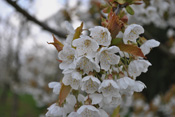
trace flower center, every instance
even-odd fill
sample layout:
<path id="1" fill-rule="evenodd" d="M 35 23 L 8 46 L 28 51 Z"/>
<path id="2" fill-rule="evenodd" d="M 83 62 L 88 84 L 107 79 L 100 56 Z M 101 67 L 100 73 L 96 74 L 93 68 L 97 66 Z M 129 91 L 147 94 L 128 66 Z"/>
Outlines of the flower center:
<path id="1" fill-rule="evenodd" d="M 74 55 L 71 55 L 67 56 L 68 59 L 71 60 L 74 58 Z"/>
<path id="2" fill-rule="evenodd" d="M 88 46 L 92 43 L 91 42 L 90 40 L 86 40 L 84 43 L 85 46 L 88 47 L 90 47 Z"/>

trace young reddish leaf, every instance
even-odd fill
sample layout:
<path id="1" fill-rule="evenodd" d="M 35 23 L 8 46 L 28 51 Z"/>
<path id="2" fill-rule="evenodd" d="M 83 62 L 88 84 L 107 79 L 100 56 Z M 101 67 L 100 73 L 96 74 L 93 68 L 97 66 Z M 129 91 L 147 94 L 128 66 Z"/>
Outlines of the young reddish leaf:
<path id="1" fill-rule="evenodd" d="M 58 100 L 59 104 L 60 107 L 70 92 L 71 88 L 71 86 L 69 85 L 67 86 L 62 83 L 62 85 L 60 91 Z"/>
<path id="2" fill-rule="evenodd" d="M 109 13 L 110 12 L 112 8 L 111 7 L 107 7 L 103 9 L 104 14 L 105 13 Z"/>
<path id="3" fill-rule="evenodd" d="M 120 117 L 119 113 L 120 109 L 120 106 L 119 106 L 115 108 L 111 117 Z"/>
<path id="4" fill-rule="evenodd" d="M 145 58 L 145 57 L 140 48 L 134 45 L 126 44 L 119 44 L 117 45 L 120 49 L 120 50 L 128 53 L 133 55 L 138 56 Z"/>
<path id="5" fill-rule="evenodd" d="M 64 45 L 59 41 L 57 40 L 53 34 L 52 34 L 54 42 L 49 43 L 47 44 L 51 44 L 54 45 L 58 52 L 60 52 L 63 48 Z"/>
<path id="6" fill-rule="evenodd" d="M 123 23 L 116 14 L 111 11 L 109 14 L 109 19 L 107 28 L 108 28 L 111 34 L 112 38 L 115 38 L 116 36 L 119 32 L 123 26 Z"/>
<path id="7" fill-rule="evenodd" d="M 75 33 L 73 39 L 74 40 L 80 37 L 81 33 L 83 29 L 83 21 L 80 26 L 76 28 Z"/>
<path id="8" fill-rule="evenodd" d="M 102 17 L 101 18 L 101 25 L 105 27 L 107 27 L 108 23 L 106 19 Z"/>
<path id="9" fill-rule="evenodd" d="M 122 17 L 121 20 L 122 21 L 125 23 L 129 22 L 128 21 L 128 17 L 126 15 Z"/>

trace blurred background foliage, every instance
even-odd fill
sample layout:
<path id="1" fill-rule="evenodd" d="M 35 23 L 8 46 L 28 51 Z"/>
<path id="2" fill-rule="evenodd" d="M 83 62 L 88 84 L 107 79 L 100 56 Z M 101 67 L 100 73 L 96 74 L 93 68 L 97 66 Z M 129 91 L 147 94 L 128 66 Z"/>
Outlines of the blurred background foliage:
<path id="1" fill-rule="evenodd" d="M 46 113 L 46 108 L 55 101 L 58 95 L 54 95 L 47 85 L 51 81 L 59 81 L 62 77 L 61 71 L 58 69 L 59 62 L 57 62 L 57 53 L 53 46 L 47 44 L 47 42 L 52 42 L 52 33 L 63 42 L 67 33 L 64 23 L 66 20 L 72 23 L 74 28 L 78 26 L 83 21 L 85 25 L 85 28 L 89 28 L 95 25 L 100 25 L 102 15 L 100 4 L 104 2 L 101 0 L 54 0 L 50 1 L 30 0 L 5 0 L 0 2 L 0 116 L 5 117 L 11 116 L 14 117 L 21 117 L 25 116 L 33 117 L 42 116 Z M 132 20 L 128 23 L 138 23 L 144 26 L 145 30 L 145 34 L 143 36 L 149 39 L 153 38 L 161 42 L 160 47 L 153 49 L 147 58 L 152 64 L 147 73 L 143 73 L 138 79 L 144 82 L 147 87 L 143 92 L 143 94 L 147 103 L 151 102 L 154 97 L 159 94 L 164 95 L 167 91 L 175 82 L 175 28 L 175 12 L 172 0 L 144 0 L 145 4 L 146 5 L 139 8 L 132 6 L 135 10 L 135 16 L 127 16 Z M 154 13 L 158 14 L 155 19 L 152 18 L 156 15 Z M 158 2 L 156 6 L 154 2 Z"/>

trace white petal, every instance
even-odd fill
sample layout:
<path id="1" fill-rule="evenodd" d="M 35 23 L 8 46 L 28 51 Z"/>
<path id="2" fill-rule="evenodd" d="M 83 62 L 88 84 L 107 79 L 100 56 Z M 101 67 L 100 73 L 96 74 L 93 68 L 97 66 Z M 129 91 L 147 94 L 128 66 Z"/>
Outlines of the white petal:
<path id="1" fill-rule="evenodd" d="M 120 89 L 117 83 L 113 80 L 104 80 L 101 84 L 99 88 L 99 92 L 102 92 L 104 97 L 113 96 L 117 96 L 119 92 L 119 88 Z"/>
<path id="2" fill-rule="evenodd" d="M 48 84 L 49 88 L 53 88 L 57 85 L 61 83 L 58 82 L 51 82 Z"/>
<path id="3" fill-rule="evenodd" d="M 108 51 L 111 53 L 116 53 L 120 51 L 120 49 L 116 46 L 112 46 L 108 48 Z"/>
<path id="4" fill-rule="evenodd" d="M 93 106 L 89 105 L 84 105 L 80 107 L 77 111 L 77 113 L 85 116 L 85 117 L 89 117 L 91 115 L 93 117 L 98 117 L 99 115 L 99 110 Z"/>
<path id="5" fill-rule="evenodd" d="M 88 57 L 84 57 L 86 56 L 82 57 L 79 57 L 77 60 L 77 66 L 75 67 L 79 68 L 85 72 L 82 74 L 88 74 L 89 72 L 94 70 L 98 72 L 100 71 L 100 68 L 98 64 L 92 59 Z"/>
<path id="6" fill-rule="evenodd" d="M 140 81 L 136 81 L 134 87 L 134 91 L 139 92 L 140 92 L 145 88 L 146 88 L 145 84 L 144 83 Z"/>
<path id="7" fill-rule="evenodd" d="M 115 46 L 113 46 L 109 48 L 105 47 L 102 47 L 101 49 L 96 55 L 95 59 L 98 64 L 100 62 L 101 69 L 105 69 L 103 70 L 108 71 L 111 65 L 113 65 L 118 64 L 118 63 L 120 59 L 120 57 L 116 55 L 114 54 L 118 52 L 119 52 L 119 48 Z"/>
<path id="8" fill-rule="evenodd" d="M 96 42 L 100 45 L 109 46 L 111 42 L 111 37 L 110 33 L 107 28 L 105 28 L 101 26 L 97 26 L 93 28 L 88 29 L 90 30 L 90 36 L 92 36 L 92 38 L 96 41 L 98 41 Z"/>
<path id="9" fill-rule="evenodd" d="M 84 103 L 85 97 L 84 95 L 80 94 L 78 96 L 78 101 Z"/>
<path id="10" fill-rule="evenodd" d="M 100 81 L 98 80 L 99 79 L 93 76 L 87 76 L 83 78 L 82 81 L 82 87 L 81 88 L 82 90 L 87 92 L 88 93 L 93 93 L 98 90 L 99 84 L 100 86 Z"/>
<path id="11" fill-rule="evenodd" d="M 71 75 L 72 74 L 65 74 L 62 80 L 62 81 L 64 84 L 65 85 L 70 85 L 71 83 L 71 78 L 72 80 Z"/>
<path id="12" fill-rule="evenodd" d="M 134 78 L 138 76 L 143 72 L 145 72 L 143 73 L 147 72 L 149 66 L 151 66 L 151 63 L 149 61 L 145 60 L 133 60 L 135 61 L 131 61 L 128 67 L 128 71 L 130 75 L 134 77 Z"/>
<path id="13" fill-rule="evenodd" d="M 109 117 L 109 116 L 103 109 L 99 109 L 100 117 Z"/>
<path id="14" fill-rule="evenodd" d="M 95 57 L 94 52 L 96 52 L 99 47 L 97 42 L 96 41 L 91 39 L 89 36 L 81 35 L 80 38 L 74 40 L 72 44 L 72 45 L 76 47 L 76 51 L 78 56 L 81 56 L 86 54 L 86 55 L 91 57 L 92 55 L 94 58 L 94 55 Z"/>
<path id="15" fill-rule="evenodd" d="M 150 51 L 152 48 L 157 47 L 160 45 L 160 42 L 157 41 L 153 39 L 146 41 L 145 43 L 140 46 L 142 47 L 140 47 L 144 55 L 147 55 Z"/>
<path id="16" fill-rule="evenodd" d="M 68 95 L 66 99 L 66 101 L 67 103 L 72 105 L 73 107 L 76 103 L 76 99 L 74 95 Z"/>
<path id="17" fill-rule="evenodd" d="M 92 104 L 97 104 L 101 102 L 103 98 L 104 97 L 100 94 L 95 93 L 88 96 L 92 99 Z"/>
<path id="18" fill-rule="evenodd" d="M 81 115 L 76 112 L 72 112 L 67 116 L 70 117 L 81 117 Z"/>
<path id="19" fill-rule="evenodd" d="M 125 30 L 123 40 L 126 45 L 128 40 L 129 40 L 135 43 L 136 43 L 136 39 L 138 38 L 140 34 L 144 33 L 144 30 L 142 26 L 137 24 L 132 24 L 128 26 Z"/>
<path id="20" fill-rule="evenodd" d="M 135 81 L 128 77 L 123 77 L 125 78 L 121 78 L 117 80 L 117 82 L 119 85 L 121 89 L 125 89 L 129 87 L 127 86 L 133 86 L 135 82 Z"/>
<path id="21" fill-rule="evenodd" d="M 47 85 L 49 85 L 49 88 L 53 88 L 53 92 L 56 94 L 59 94 L 61 86 L 62 85 L 58 82 L 51 82 Z"/>

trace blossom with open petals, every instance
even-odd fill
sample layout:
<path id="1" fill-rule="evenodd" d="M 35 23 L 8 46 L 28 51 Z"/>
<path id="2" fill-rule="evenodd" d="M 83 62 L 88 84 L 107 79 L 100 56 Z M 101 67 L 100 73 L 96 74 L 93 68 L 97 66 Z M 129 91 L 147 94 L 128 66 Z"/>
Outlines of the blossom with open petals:
<path id="1" fill-rule="evenodd" d="M 133 24 L 129 25 L 126 29 L 124 33 L 123 40 L 126 45 L 129 39 L 130 41 L 136 43 L 136 39 L 138 38 L 140 34 L 144 33 L 144 30 L 142 26 L 137 24 Z"/>
<path id="2" fill-rule="evenodd" d="M 65 24 L 67 32 L 68 30 L 68 35 L 65 42 L 67 43 L 65 44 L 69 44 L 67 45 L 71 46 L 75 32 L 74 28 L 72 26 L 69 22 L 66 21 Z"/>
<path id="3" fill-rule="evenodd" d="M 97 50 L 99 47 L 97 42 L 89 37 L 90 36 L 81 35 L 80 38 L 74 40 L 72 43 L 73 46 L 76 47 L 76 51 L 78 56 L 86 55 L 89 56 L 94 56 L 94 54 Z"/>
<path id="4" fill-rule="evenodd" d="M 120 88 L 117 83 L 113 80 L 104 80 L 101 84 L 99 88 L 99 92 L 103 92 L 102 93 L 104 97 L 113 96 L 117 96 L 119 94 L 119 90 Z"/>
<path id="5" fill-rule="evenodd" d="M 92 104 L 98 104 L 102 101 L 103 97 L 103 95 L 98 93 L 92 93 L 94 94 L 90 94 L 89 97 L 91 98 L 92 102 Z"/>
<path id="6" fill-rule="evenodd" d="M 135 61 L 131 61 L 128 67 L 128 69 L 129 75 L 134 77 L 135 79 L 138 75 L 139 76 L 143 71 L 144 73 L 148 71 L 148 67 L 152 65 L 151 64 L 149 61 L 145 60 L 133 60 Z"/>
<path id="7" fill-rule="evenodd" d="M 80 107 L 77 111 L 77 113 L 81 115 L 81 117 L 100 117 L 100 115 L 99 111 L 96 107 L 89 105 L 84 105 Z"/>
<path id="8" fill-rule="evenodd" d="M 56 94 L 59 94 L 61 86 L 62 85 L 58 82 L 51 82 L 48 84 L 49 88 L 53 88 L 53 92 Z"/>
<path id="9" fill-rule="evenodd" d="M 75 55 L 74 57 L 75 53 L 75 49 L 71 47 L 66 44 L 63 48 L 63 50 L 59 52 L 58 56 L 61 61 L 62 59 L 62 61 L 59 66 L 61 68 L 59 69 L 64 69 L 72 67 L 74 67 L 74 63 L 75 65 L 74 61 Z"/>
<path id="10" fill-rule="evenodd" d="M 120 87 L 120 92 L 121 94 L 130 95 L 130 96 L 133 95 L 134 90 L 136 92 L 140 92 L 145 88 L 146 88 L 145 84 L 139 81 L 136 81 L 128 77 L 124 77 L 119 79 L 118 78 L 117 82 Z"/>
<path id="11" fill-rule="evenodd" d="M 119 63 L 120 57 L 117 55 L 114 54 L 120 51 L 118 47 L 114 46 L 112 46 L 108 48 L 106 47 L 101 48 L 101 50 L 97 53 L 96 58 L 96 62 L 99 63 L 100 62 L 101 69 L 104 69 L 105 71 L 109 70 L 109 69 L 111 65 L 114 65 Z"/>
<path id="12" fill-rule="evenodd" d="M 81 57 L 80 56 L 77 60 L 77 62 L 76 67 L 81 69 L 82 71 L 83 69 L 83 74 L 88 74 L 89 72 L 94 70 L 98 72 L 100 71 L 100 67 L 99 66 L 92 58 L 85 56 Z"/>
<path id="13" fill-rule="evenodd" d="M 72 73 L 64 74 L 64 76 L 62 82 L 66 85 L 70 85 L 72 88 L 77 90 L 79 88 L 80 82 L 82 78 L 81 74 L 79 72 L 73 71 Z"/>
<path id="14" fill-rule="evenodd" d="M 81 115 L 76 112 L 72 112 L 67 116 L 70 117 L 81 117 Z"/>
<path id="15" fill-rule="evenodd" d="M 149 50 L 153 49 L 151 48 L 158 47 L 160 44 L 161 43 L 153 39 L 149 40 L 148 39 L 145 43 L 140 46 L 140 48 L 145 56 L 146 55 L 151 51 Z"/>
<path id="16" fill-rule="evenodd" d="M 98 41 L 96 42 L 100 45 L 109 46 L 111 42 L 111 37 L 110 33 L 107 28 L 105 28 L 101 26 L 97 26 L 93 28 L 88 29 L 90 30 L 90 36 L 96 41 Z"/>
<path id="17" fill-rule="evenodd" d="M 91 75 L 89 76 L 87 76 L 82 79 L 82 84 L 81 88 L 82 90 L 87 92 L 88 93 L 93 93 L 98 90 L 100 83 L 101 83 L 99 79 Z"/>
<path id="18" fill-rule="evenodd" d="M 53 116 L 63 116 L 63 108 L 60 107 L 55 103 L 53 104 L 48 108 L 47 107 L 48 111 L 46 114 L 46 117 Z"/>

